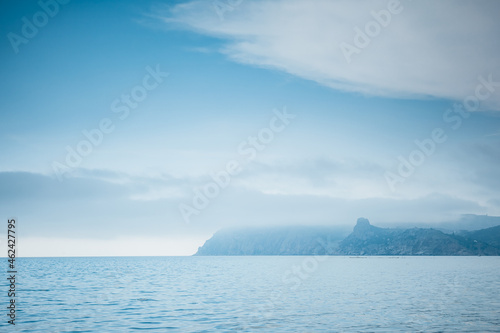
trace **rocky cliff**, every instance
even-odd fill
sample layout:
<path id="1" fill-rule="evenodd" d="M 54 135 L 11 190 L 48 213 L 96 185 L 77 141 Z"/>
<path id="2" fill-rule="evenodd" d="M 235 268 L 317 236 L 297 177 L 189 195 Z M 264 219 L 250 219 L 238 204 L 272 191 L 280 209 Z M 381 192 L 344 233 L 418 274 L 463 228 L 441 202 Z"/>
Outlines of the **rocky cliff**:
<path id="1" fill-rule="evenodd" d="M 365 219 L 359 219 L 352 233 L 339 244 L 339 252 L 346 255 L 500 255 L 500 248 L 486 242 L 486 237 L 477 237 L 483 234 L 478 231 L 474 232 L 466 232 L 460 235 L 452 234 L 447 234 L 431 228 L 389 229 L 380 228 L 373 226 Z M 497 232 L 496 239 L 500 238 L 500 233 Z"/>
<path id="2" fill-rule="evenodd" d="M 349 231 L 344 228 L 322 227 L 276 227 L 272 228 L 256 228 L 234 229 L 224 229 L 215 233 L 213 237 L 206 241 L 204 245 L 200 247 L 196 255 L 312 255 L 317 254 L 321 255 L 338 253 L 337 249 L 339 242 L 347 236 Z"/>
<path id="3" fill-rule="evenodd" d="M 367 219 L 361 217 L 350 234 L 341 228 L 325 227 L 294 227 L 235 229 L 225 229 L 218 232 L 199 249 L 196 255 L 500 255 L 500 226 L 474 231 L 464 231 L 450 234 L 431 228 L 381 228 L 371 225 Z"/>

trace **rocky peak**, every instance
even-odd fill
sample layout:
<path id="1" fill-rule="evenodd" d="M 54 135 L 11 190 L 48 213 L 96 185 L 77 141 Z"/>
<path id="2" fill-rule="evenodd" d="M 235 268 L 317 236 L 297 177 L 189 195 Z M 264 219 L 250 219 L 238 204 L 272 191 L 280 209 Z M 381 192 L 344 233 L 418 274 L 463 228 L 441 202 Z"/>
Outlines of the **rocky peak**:
<path id="1" fill-rule="evenodd" d="M 364 233 L 370 230 L 371 225 L 368 219 L 364 218 L 358 218 L 357 222 L 353 230 L 354 233 Z"/>
<path id="2" fill-rule="evenodd" d="M 366 239 L 371 237 L 375 235 L 378 228 L 375 227 L 371 225 L 368 219 L 364 218 L 358 218 L 357 222 L 353 230 L 352 236 L 356 238 L 362 239 Z"/>

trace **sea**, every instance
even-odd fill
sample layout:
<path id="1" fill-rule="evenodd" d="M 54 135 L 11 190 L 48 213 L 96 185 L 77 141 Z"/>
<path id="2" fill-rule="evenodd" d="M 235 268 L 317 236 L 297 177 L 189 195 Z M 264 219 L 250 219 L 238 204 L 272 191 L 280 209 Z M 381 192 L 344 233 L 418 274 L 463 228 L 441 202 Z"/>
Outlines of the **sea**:
<path id="1" fill-rule="evenodd" d="M 15 326 L 8 323 L 8 291 L 10 284 L 5 268 L 0 285 L 1 315 L 0 332 L 127 332 L 140 331 L 173 332 L 500 332 L 500 257 L 359 257 L 337 256 L 236 256 L 194 257 L 84 257 L 62 258 L 16 258 Z"/>

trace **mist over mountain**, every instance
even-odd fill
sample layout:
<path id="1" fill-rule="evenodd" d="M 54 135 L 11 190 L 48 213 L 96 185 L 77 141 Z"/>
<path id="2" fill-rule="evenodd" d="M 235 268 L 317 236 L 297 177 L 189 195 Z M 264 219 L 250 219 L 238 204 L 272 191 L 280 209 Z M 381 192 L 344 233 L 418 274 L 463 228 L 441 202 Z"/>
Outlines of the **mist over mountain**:
<path id="1" fill-rule="evenodd" d="M 371 225 L 367 218 L 359 218 L 351 233 L 340 227 L 283 227 L 265 228 L 225 229 L 219 231 L 202 246 L 195 255 L 432 255 L 458 256 L 463 255 L 500 255 L 500 225 L 494 227 L 472 231 L 462 230 L 458 232 L 447 233 L 433 228 L 382 228 Z"/>
<path id="2" fill-rule="evenodd" d="M 450 233 L 457 232 L 465 230 L 470 231 L 474 231 L 488 228 L 493 227 L 500 225 L 500 216 L 477 215 L 473 214 L 463 214 L 458 220 L 441 222 L 435 223 L 412 223 L 411 226 L 413 227 L 426 228 L 431 228 L 440 230 L 446 233 Z M 384 224 L 385 227 L 390 227 L 405 228 L 405 224 L 399 224 Z"/>
<path id="3" fill-rule="evenodd" d="M 195 255 L 306 255 L 315 254 L 322 255 L 335 253 L 337 246 L 350 232 L 348 228 L 342 227 L 316 227 L 292 226 L 290 227 L 270 227 L 272 228 L 261 227 L 237 229 L 235 228 L 223 229 L 215 233 L 198 251 Z"/>
<path id="4" fill-rule="evenodd" d="M 492 239 L 500 239 L 500 227 L 495 227 L 481 230 L 481 232 L 476 232 L 464 231 L 459 234 L 448 234 L 436 229 L 430 228 L 417 228 L 403 229 L 381 228 L 372 226 L 367 219 L 360 218 L 350 235 L 339 244 L 339 254 L 350 255 L 500 255 L 500 248 L 488 243 Z"/>

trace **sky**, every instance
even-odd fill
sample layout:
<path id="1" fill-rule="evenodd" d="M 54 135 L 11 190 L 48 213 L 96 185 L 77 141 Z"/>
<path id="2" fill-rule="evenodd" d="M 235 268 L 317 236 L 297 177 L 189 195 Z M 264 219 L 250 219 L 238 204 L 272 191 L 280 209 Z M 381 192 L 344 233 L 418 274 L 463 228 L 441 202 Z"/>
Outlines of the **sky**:
<path id="1" fill-rule="evenodd" d="M 266 1 L 230 0 L 202 1 L 70 1 L 66 0 L 10 1 L 0 2 L 0 74 L 0 213 L 5 223 L 0 233 L 4 244 L 8 218 L 17 218 L 18 256 L 189 255 L 193 254 L 215 231 L 225 227 L 281 225 L 353 225 L 361 215 L 376 225 L 430 223 L 456 220 L 463 214 L 500 216 L 500 26 L 498 1 L 355 1 L 286 0 Z"/>

